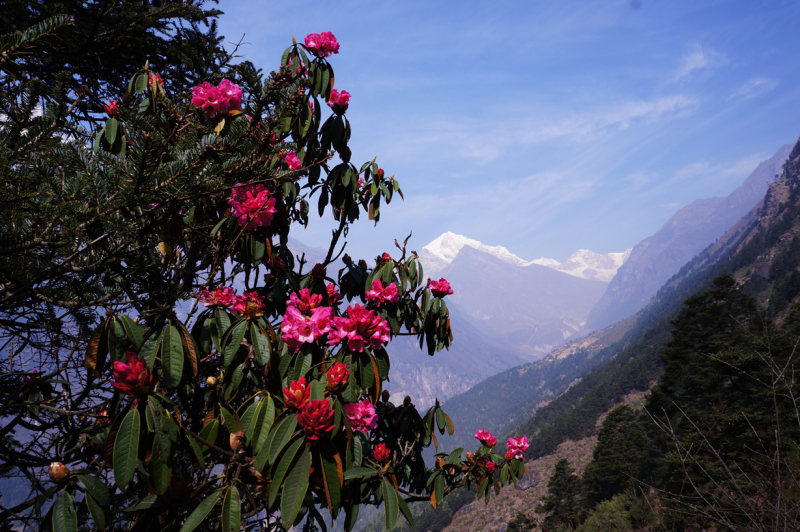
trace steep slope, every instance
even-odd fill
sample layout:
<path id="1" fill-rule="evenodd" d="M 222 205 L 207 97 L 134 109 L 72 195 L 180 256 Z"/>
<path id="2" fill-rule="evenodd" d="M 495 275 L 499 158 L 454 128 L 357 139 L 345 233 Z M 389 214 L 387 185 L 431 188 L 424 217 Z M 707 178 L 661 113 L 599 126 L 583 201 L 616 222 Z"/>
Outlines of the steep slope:
<path id="1" fill-rule="evenodd" d="M 629 259 L 620 267 L 616 275 L 611 281 L 606 292 L 591 312 L 586 321 L 585 330 L 596 330 L 628 317 L 644 307 L 663 284 L 694 256 L 715 241 L 762 200 L 769 184 L 773 182 L 790 152 L 791 146 L 785 145 L 769 159 L 759 164 L 742 185 L 735 190 L 726 198 L 714 198 L 697 200 L 677 212 L 653 235 L 636 245 L 631 252 Z"/>
<path id="2" fill-rule="evenodd" d="M 618 268 L 628 259 L 631 249 L 618 253 L 610 253 L 603 255 L 584 249 L 578 250 L 568 257 L 563 263 L 553 259 L 542 258 L 531 261 L 527 261 L 513 254 L 502 246 L 489 246 L 478 241 L 450 232 L 441 235 L 424 247 L 419 254 L 428 276 L 433 277 L 438 276 L 445 267 L 450 264 L 464 247 L 469 247 L 493 256 L 507 263 L 517 266 L 527 266 L 533 264 L 544 266 L 584 279 L 592 279 L 608 282 L 614 277 Z"/>
<path id="3" fill-rule="evenodd" d="M 455 292 L 449 299 L 461 312 L 470 317 L 473 324 L 489 336 L 502 338 L 532 357 L 539 358 L 579 330 L 590 310 L 605 291 L 606 284 L 600 281 L 579 278 L 536 264 L 521 266 L 511 264 L 495 256 L 465 245 L 449 265 L 442 270 L 441 275 L 448 278 Z"/>

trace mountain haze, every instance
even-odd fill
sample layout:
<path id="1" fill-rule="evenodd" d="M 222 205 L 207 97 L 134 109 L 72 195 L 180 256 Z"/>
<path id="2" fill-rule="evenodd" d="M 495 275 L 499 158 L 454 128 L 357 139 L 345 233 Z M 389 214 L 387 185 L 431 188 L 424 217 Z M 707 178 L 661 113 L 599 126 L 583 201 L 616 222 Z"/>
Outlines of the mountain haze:
<path id="1" fill-rule="evenodd" d="M 609 284 L 606 292 L 593 308 L 586 321 L 585 330 L 597 330 L 630 316 L 644 307 L 667 280 L 679 271 L 683 265 L 720 237 L 762 200 L 770 184 L 774 182 L 791 150 L 791 145 L 784 145 L 769 159 L 759 164 L 742 185 L 725 198 L 699 199 L 675 213 L 655 234 L 636 245 L 632 250 L 629 258 L 619 269 Z"/>

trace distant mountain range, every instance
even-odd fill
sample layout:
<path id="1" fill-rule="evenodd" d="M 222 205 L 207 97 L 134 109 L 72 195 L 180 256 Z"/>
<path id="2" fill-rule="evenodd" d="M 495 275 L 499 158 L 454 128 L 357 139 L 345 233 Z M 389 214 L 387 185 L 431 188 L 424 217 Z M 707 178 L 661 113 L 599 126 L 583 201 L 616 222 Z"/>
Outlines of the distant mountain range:
<path id="1" fill-rule="evenodd" d="M 597 330 L 631 316 L 644 307 L 667 280 L 678 272 L 683 266 L 704 249 L 714 242 L 762 200 L 770 184 L 774 182 L 791 150 L 791 145 L 784 145 L 769 159 L 759 164 L 742 185 L 732 192 L 728 197 L 699 199 L 675 213 L 655 234 L 636 245 L 628 258 L 608 285 L 607 291 L 597 303 L 587 318 L 585 327 L 586 331 Z"/>

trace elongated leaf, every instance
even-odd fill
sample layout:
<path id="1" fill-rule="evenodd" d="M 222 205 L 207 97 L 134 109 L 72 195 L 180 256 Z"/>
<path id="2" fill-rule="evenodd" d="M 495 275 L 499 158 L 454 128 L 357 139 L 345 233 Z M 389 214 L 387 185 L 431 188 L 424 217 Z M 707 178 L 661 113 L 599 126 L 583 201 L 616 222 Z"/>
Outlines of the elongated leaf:
<path id="1" fill-rule="evenodd" d="M 66 491 L 62 491 L 56 500 L 53 507 L 52 520 L 53 532 L 77 532 L 77 516 L 74 505 L 74 501 L 71 495 Z"/>
<path id="2" fill-rule="evenodd" d="M 286 473 L 292 464 L 299 448 L 305 442 L 301 439 L 298 439 L 295 443 L 290 446 L 284 454 L 275 471 L 269 491 L 269 505 L 271 508 L 274 504 Z"/>
<path id="3" fill-rule="evenodd" d="M 220 410 L 221 412 L 227 428 L 230 433 L 234 433 L 242 430 L 241 422 L 236 414 L 227 405 L 223 405 Z"/>
<path id="4" fill-rule="evenodd" d="M 321 448 L 321 455 L 323 479 L 327 502 L 332 519 L 336 519 L 341 498 L 341 488 L 339 472 L 336 470 L 341 468 L 341 464 L 337 469 L 337 462 L 332 451 L 333 446 L 326 446 Z"/>
<path id="5" fill-rule="evenodd" d="M 180 382 L 182 374 L 184 362 L 184 353 L 179 330 L 174 326 L 170 325 L 165 327 L 161 344 L 161 359 L 163 376 L 166 387 L 172 389 L 177 388 Z"/>
<path id="6" fill-rule="evenodd" d="M 107 487 L 103 481 L 96 477 L 89 475 L 74 475 L 86 489 L 88 493 L 92 495 L 96 502 L 105 507 L 110 506 L 110 500 Z"/>
<path id="7" fill-rule="evenodd" d="M 106 328 L 108 320 L 104 320 L 97 328 L 94 332 L 87 346 L 85 356 L 84 367 L 88 370 L 94 372 L 95 377 L 101 377 L 105 364 L 105 360 L 108 354 L 108 345 L 107 341 Z"/>
<path id="8" fill-rule="evenodd" d="M 230 317 L 226 311 L 220 308 L 216 308 L 214 311 L 213 327 L 211 329 L 211 335 L 212 341 L 217 350 L 221 353 L 224 351 L 221 341 L 226 332 L 230 326 Z"/>
<path id="9" fill-rule="evenodd" d="M 205 520 L 206 516 L 210 513 L 222 494 L 222 491 L 217 491 L 202 501 L 186 520 L 180 530 L 180 532 L 191 532 Z"/>
<path id="10" fill-rule="evenodd" d="M 86 503 L 95 525 L 95 530 L 102 530 L 105 528 L 106 520 L 105 512 L 98 502 L 89 494 L 87 492 L 85 498 Z"/>
<path id="11" fill-rule="evenodd" d="M 437 504 L 440 504 L 443 498 L 444 488 L 444 478 L 441 474 L 436 477 L 436 479 L 434 482 L 434 493 L 436 498 Z"/>
<path id="12" fill-rule="evenodd" d="M 148 338 L 144 340 L 140 353 L 140 357 L 144 359 L 150 369 L 152 369 L 161 344 L 162 336 L 161 332 L 157 331 L 152 331 Z"/>
<path id="13" fill-rule="evenodd" d="M 276 460 L 279 453 L 286 445 L 292 436 L 297 424 L 297 416 L 293 415 L 290 415 L 282 421 L 275 430 L 275 434 L 271 442 L 269 452 L 269 462 L 272 463 Z"/>
<path id="14" fill-rule="evenodd" d="M 168 462 L 168 457 L 163 454 L 161 445 L 154 438 L 151 459 L 151 463 L 152 471 L 151 478 L 156 489 L 160 494 L 164 494 L 167 490 L 169 486 L 172 470 Z"/>
<path id="15" fill-rule="evenodd" d="M 116 485 L 123 491 L 133 478 L 136 466 L 138 452 L 140 429 L 140 417 L 138 411 L 134 409 L 129 411 L 126 415 L 121 424 L 114 443 L 113 460 L 113 465 L 115 481 Z"/>
<path id="16" fill-rule="evenodd" d="M 284 484 L 281 503 L 281 521 L 286 530 L 292 524 L 298 513 L 303 503 L 308 486 L 309 472 L 311 461 L 311 454 L 308 448 L 305 448 L 294 466 L 289 473 Z"/>
<path id="17" fill-rule="evenodd" d="M 398 503 L 398 507 L 406 519 L 414 530 L 415 526 L 412 513 L 411 513 L 410 509 L 404 499 L 398 493 L 397 499 Z"/>
<path id="18" fill-rule="evenodd" d="M 273 399 L 270 397 L 261 401 L 263 407 L 259 413 L 258 426 L 254 427 L 254 437 L 256 441 L 254 442 L 253 447 L 258 453 L 265 447 L 268 440 L 268 438 L 275 416 L 275 408 Z"/>
<path id="19" fill-rule="evenodd" d="M 259 365 L 264 366 L 269 363 L 271 356 L 271 344 L 268 335 L 259 327 L 255 324 L 252 324 L 250 328 L 251 334 L 250 334 L 256 360 Z"/>
<path id="20" fill-rule="evenodd" d="M 193 373 L 196 377 L 198 370 L 198 354 L 199 348 L 196 344 L 193 337 L 185 327 L 180 323 L 178 323 L 178 329 L 180 333 L 181 341 L 187 352 L 191 363 Z"/>
<path id="21" fill-rule="evenodd" d="M 349 480 L 355 478 L 370 477 L 375 475 L 379 472 L 373 469 L 364 467 L 355 467 L 344 472 L 344 481 Z"/>
<path id="22" fill-rule="evenodd" d="M 399 507 L 398 504 L 398 495 L 394 488 L 388 481 L 384 480 L 382 484 L 382 490 L 385 515 L 385 521 L 387 530 L 391 531 L 396 527 Z"/>
<path id="23" fill-rule="evenodd" d="M 224 362 L 227 367 L 232 363 L 241 343 L 247 328 L 247 320 L 241 320 L 240 322 L 234 325 L 229 335 L 225 335 L 229 337 L 229 341 L 225 347 L 224 354 Z"/>
<path id="24" fill-rule="evenodd" d="M 143 328 L 133 322 L 133 320 L 127 316 L 121 315 L 119 319 L 124 329 L 126 335 L 134 350 L 138 352 L 141 348 L 143 341 L 143 335 L 142 337 Z"/>
<path id="25" fill-rule="evenodd" d="M 253 435 L 254 428 L 257 422 L 259 411 L 263 405 L 263 401 L 258 401 L 251 404 L 240 418 L 243 432 L 245 433 L 247 445 L 250 445 Z"/>
<path id="26" fill-rule="evenodd" d="M 227 491 L 223 500 L 221 520 L 222 528 L 223 532 L 240 532 L 241 528 L 241 507 L 240 498 L 238 490 L 235 486 L 231 486 Z"/>

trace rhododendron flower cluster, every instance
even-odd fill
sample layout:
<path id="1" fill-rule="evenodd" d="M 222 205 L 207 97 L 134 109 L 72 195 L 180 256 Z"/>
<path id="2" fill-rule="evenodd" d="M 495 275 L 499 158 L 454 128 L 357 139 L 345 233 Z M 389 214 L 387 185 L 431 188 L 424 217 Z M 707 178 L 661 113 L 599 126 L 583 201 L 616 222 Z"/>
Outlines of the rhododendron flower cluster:
<path id="1" fill-rule="evenodd" d="M 261 316 L 265 312 L 263 297 L 258 295 L 256 292 L 249 292 L 242 295 L 235 296 L 233 305 L 231 306 L 231 310 L 244 316 L 250 318 Z"/>
<path id="2" fill-rule="evenodd" d="M 486 430 L 481 429 L 476 432 L 474 437 L 480 441 L 483 444 L 490 448 L 495 446 L 497 442 L 496 438 Z"/>
<path id="3" fill-rule="evenodd" d="M 377 462 L 384 462 L 389 460 L 391 456 L 391 452 L 384 443 L 378 443 L 373 450 L 373 456 Z"/>
<path id="4" fill-rule="evenodd" d="M 213 306 L 229 306 L 235 301 L 236 295 L 234 289 L 231 287 L 218 287 L 212 292 L 206 289 L 200 291 L 196 294 L 196 298 L 206 307 Z"/>
<path id="5" fill-rule="evenodd" d="M 385 287 L 383 287 L 381 280 L 375 279 L 372 284 L 370 290 L 366 291 L 365 295 L 368 302 L 374 302 L 379 307 L 386 302 L 395 303 L 398 301 L 399 295 L 397 287 L 395 283 L 392 283 Z"/>
<path id="6" fill-rule="evenodd" d="M 347 306 L 348 317 L 333 317 L 333 328 L 330 332 L 328 342 L 331 346 L 345 340 L 349 349 L 356 352 L 363 352 L 365 346 L 376 348 L 389 341 L 389 334 L 390 330 L 387 322 L 373 311 L 367 309 L 358 304 L 354 306 Z"/>
<path id="7" fill-rule="evenodd" d="M 345 363 L 337 362 L 328 370 L 327 377 L 327 388 L 330 393 L 333 394 L 339 393 L 344 390 L 347 386 L 350 374 L 349 369 Z"/>
<path id="8" fill-rule="evenodd" d="M 344 406 L 344 411 L 350 422 L 352 430 L 372 430 L 377 428 L 378 417 L 376 413 L 375 408 L 367 398 L 357 403 L 349 403 Z"/>
<path id="9" fill-rule="evenodd" d="M 209 118 L 214 118 L 218 114 L 226 114 L 232 110 L 241 110 L 242 92 L 240 86 L 225 79 L 224 79 L 215 87 L 208 82 L 204 82 L 200 85 L 193 88 L 192 97 L 192 103 L 196 108 L 201 109 L 206 113 Z"/>
<path id="10" fill-rule="evenodd" d="M 507 448 L 506 459 L 510 459 L 509 457 L 516 459 L 524 459 L 524 451 L 529 448 L 529 442 L 527 436 L 522 436 L 517 438 L 509 437 L 507 444 Z"/>
<path id="11" fill-rule="evenodd" d="M 327 104 L 336 114 L 341 115 L 345 113 L 349 106 L 349 102 L 351 95 L 346 91 L 338 91 L 334 89 L 330 93 L 330 98 Z"/>
<path id="12" fill-rule="evenodd" d="M 318 294 L 310 294 L 309 289 L 305 288 L 299 292 L 299 296 L 293 293 L 290 297 L 281 327 L 282 337 L 291 351 L 298 351 L 303 343 L 312 343 L 331 329 L 331 307 L 321 307 L 322 296 Z"/>
<path id="13" fill-rule="evenodd" d="M 297 155 L 294 151 L 290 151 L 285 155 L 285 160 L 288 166 L 289 170 L 296 170 L 302 168 L 302 165 Z"/>
<path id="14" fill-rule="evenodd" d="M 115 361 L 113 366 L 114 378 L 111 384 L 123 393 L 131 397 L 138 398 L 146 395 L 152 391 L 155 385 L 155 382 L 145 361 L 139 358 L 137 354 L 129 351 L 126 355 L 127 364 L 120 361 Z"/>
<path id="15" fill-rule="evenodd" d="M 331 306 L 337 306 L 343 298 L 337 288 L 335 284 L 330 283 L 326 285 L 326 289 L 328 294 L 329 302 Z"/>
<path id="16" fill-rule="evenodd" d="M 487 473 L 491 473 L 495 470 L 496 466 L 496 464 L 492 461 L 488 461 L 483 464 L 483 466 L 487 472 Z"/>
<path id="17" fill-rule="evenodd" d="M 431 293 L 436 297 L 444 297 L 447 295 L 453 294 L 453 291 L 448 281 L 444 278 L 440 278 L 439 281 L 431 281 L 430 286 Z"/>
<path id="18" fill-rule="evenodd" d="M 262 226 L 269 226 L 273 220 L 273 215 L 277 212 L 275 208 L 276 200 L 270 194 L 267 188 L 263 184 L 258 185 L 240 186 L 233 188 L 231 196 L 228 201 L 232 211 L 232 216 L 238 218 L 239 225 L 245 227 L 246 230 L 253 230 Z"/>
<path id="19" fill-rule="evenodd" d="M 331 407 L 327 399 L 321 400 L 309 400 L 303 406 L 300 413 L 297 414 L 298 423 L 304 428 L 307 438 L 311 440 L 318 440 L 327 433 L 333 430 L 334 426 L 333 420 L 334 416 L 334 411 Z"/>
<path id="20" fill-rule="evenodd" d="M 108 116 L 111 117 L 115 115 L 117 111 L 118 105 L 118 100 L 109 100 L 108 104 L 104 105 L 104 109 Z"/>
<path id="21" fill-rule="evenodd" d="M 340 46 L 335 37 L 331 32 L 324 32 L 320 33 L 311 33 L 306 36 L 304 42 L 308 50 L 318 57 L 325 58 L 333 54 L 338 54 Z"/>
<path id="22" fill-rule="evenodd" d="M 310 393 L 310 387 L 308 387 L 306 379 L 304 377 L 300 377 L 297 381 L 291 381 L 288 387 L 284 387 L 284 397 L 288 407 L 300 409 L 308 401 Z"/>

